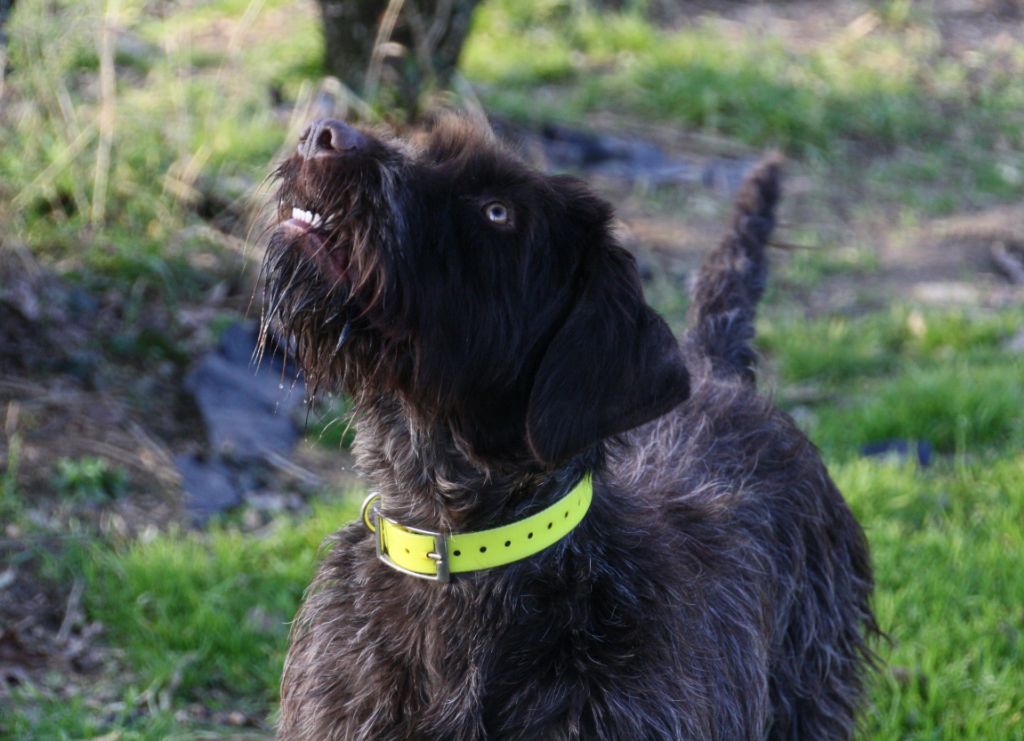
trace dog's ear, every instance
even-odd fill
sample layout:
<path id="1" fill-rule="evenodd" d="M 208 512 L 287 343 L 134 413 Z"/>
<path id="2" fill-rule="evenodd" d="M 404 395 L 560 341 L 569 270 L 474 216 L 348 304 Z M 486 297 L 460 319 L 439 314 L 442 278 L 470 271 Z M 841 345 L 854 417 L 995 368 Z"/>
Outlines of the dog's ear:
<path id="1" fill-rule="evenodd" d="M 593 246 L 582 268 L 581 283 L 574 305 L 542 357 L 530 394 L 526 422 L 527 441 L 534 456 L 545 465 L 556 465 L 607 436 L 623 432 L 663 414 L 689 396 L 689 376 L 677 341 L 664 321 L 646 304 L 634 258 L 618 245 L 607 243 Z"/>

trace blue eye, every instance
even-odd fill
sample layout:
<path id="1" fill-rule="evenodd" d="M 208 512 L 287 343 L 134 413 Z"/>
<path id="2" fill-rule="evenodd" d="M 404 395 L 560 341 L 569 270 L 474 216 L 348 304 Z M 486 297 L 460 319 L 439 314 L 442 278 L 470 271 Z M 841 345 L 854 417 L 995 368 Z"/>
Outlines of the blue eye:
<path id="1" fill-rule="evenodd" d="M 503 203 L 499 201 L 492 201 L 485 205 L 483 210 L 486 217 L 493 223 L 501 225 L 507 224 L 510 220 L 509 208 Z"/>

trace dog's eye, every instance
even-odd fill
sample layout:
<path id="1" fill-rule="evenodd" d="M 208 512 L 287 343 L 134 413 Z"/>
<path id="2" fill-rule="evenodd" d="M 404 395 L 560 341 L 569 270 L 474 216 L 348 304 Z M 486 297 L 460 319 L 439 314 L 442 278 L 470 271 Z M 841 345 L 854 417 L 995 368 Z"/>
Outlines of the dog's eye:
<path id="1" fill-rule="evenodd" d="M 503 225 L 508 224 L 510 220 L 510 215 L 508 207 L 503 203 L 499 201 L 492 201 L 485 205 L 483 211 L 487 218 L 492 222 L 496 224 Z"/>

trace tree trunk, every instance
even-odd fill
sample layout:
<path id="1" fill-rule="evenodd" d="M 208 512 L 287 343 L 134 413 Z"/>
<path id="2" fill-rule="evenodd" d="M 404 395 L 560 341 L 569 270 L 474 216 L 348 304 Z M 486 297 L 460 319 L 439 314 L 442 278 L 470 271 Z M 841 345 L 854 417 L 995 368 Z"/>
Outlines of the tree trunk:
<path id="1" fill-rule="evenodd" d="M 411 118 L 419 111 L 422 97 L 426 93 L 447 87 L 456 68 L 462 47 L 470 28 L 472 11 L 480 0 L 319 0 L 323 16 L 326 47 L 326 64 L 328 71 L 369 102 L 396 108 Z"/>
<path id="2" fill-rule="evenodd" d="M 14 0 L 0 0 L 0 98 L 2 98 L 4 89 L 4 81 L 6 72 L 7 58 L 7 37 L 4 29 L 5 23 L 13 10 Z"/>
<path id="3" fill-rule="evenodd" d="M 3 29 L 5 23 L 13 9 L 14 0 L 0 0 L 0 46 L 4 45 L 6 38 Z"/>

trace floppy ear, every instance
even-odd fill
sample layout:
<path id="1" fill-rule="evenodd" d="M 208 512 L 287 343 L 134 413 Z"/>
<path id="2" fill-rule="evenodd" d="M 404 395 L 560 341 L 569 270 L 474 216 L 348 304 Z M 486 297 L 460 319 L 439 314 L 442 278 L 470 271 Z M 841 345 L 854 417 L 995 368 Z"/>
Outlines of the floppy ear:
<path id="1" fill-rule="evenodd" d="M 689 378 L 678 343 L 666 324 L 645 302 L 634 258 L 618 245 L 606 244 L 594 247 L 584 267 L 580 292 L 564 324 L 556 333 L 541 360 L 529 398 L 526 421 L 527 441 L 534 456 L 547 465 L 556 465 L 604 438 L 628 430 L 661 415 L 689 397 Z"/>

